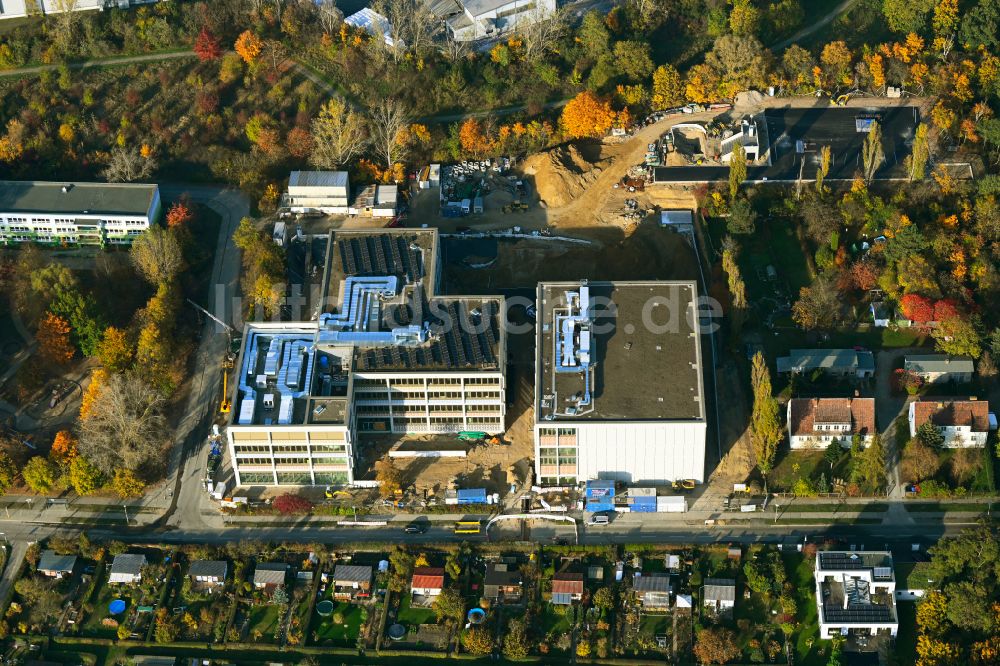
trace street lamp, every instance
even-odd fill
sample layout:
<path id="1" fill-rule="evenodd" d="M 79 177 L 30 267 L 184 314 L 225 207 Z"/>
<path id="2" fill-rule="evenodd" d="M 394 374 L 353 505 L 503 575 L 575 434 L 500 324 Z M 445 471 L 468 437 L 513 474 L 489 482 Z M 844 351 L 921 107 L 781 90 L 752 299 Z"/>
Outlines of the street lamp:
<path id="1" fill-rule="evenodd" d="M 129 519 L 127 511 L 127 505 L 123 504 L 123 508 L 125 516 L 126 525 L 130 524 L 129 523 Z"/>

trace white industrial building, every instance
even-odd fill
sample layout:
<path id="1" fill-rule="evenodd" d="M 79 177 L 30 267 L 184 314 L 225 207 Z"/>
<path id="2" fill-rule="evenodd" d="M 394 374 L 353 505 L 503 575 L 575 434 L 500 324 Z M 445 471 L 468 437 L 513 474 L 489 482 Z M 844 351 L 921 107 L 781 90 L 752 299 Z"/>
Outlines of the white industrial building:
<path id="1" fill-rule="evenodd" d="M 496 37 L 514 30 L 519 24 L 548 20 L 556 10 L 556 0 L 427 0 L 428 7 L 432 14 L 443 20 L 454 39 L 458 41 L 467 41 L 490 37 Z"/>
<path id="2" fill-rule="evenodd" d="M 21 18 L 27 16 L 58 14 L 67 11 L 92 11 L 116 8 L 123 9 L 144 4 L 151 4 L 161 0 L 0 0 L 0 19 L 13 18 Z"/>
<path id="3" fill-rule="evenodd" d="M 290 174 L 288 188 L 282 199 L 282 206 L 294 213 L 310 213 L 319 212 L 327 214 L 347 214 L 350 201 L 350 190 L 348 172 L 344 171 L 292 171 Z"/>
<path id="4" fill-rule="evenodd" d="M 71 183 L 28 181 L 0 181 L 0 244 L 5 245 L 29 241 L 58 244 L 130 244 L 135 237 L 148 229 L 159 217 L 162 208 L 158 186 L 153 184 L 95 183 Z"/>
<path id="5" fill-rule="evenodd" d="M 395 41 L 392 36 L 392 28 L 388 18 L 368 7 L 364 7 L 359 11 L 345 18 L 344 23 L 352 27 L 363 30 L 373 37 L 377 37 L 383 40 L 385 44 L 391 47 L 395 46 Z"/>
<path id="6" fill-rule="evenodd" d="M 237 367 L 240 372 L 233 396 L 234 411 L 227 432 L 237 485 L 311 485 L 346 484 L 354 482 L 355 443 L 358 432 L 429 433 L 456 433 L 461 431 L 502 432 L 505 414 L 505 333 L 501 324 L 503 298 L 433 296 L 438 271 L 436 230 L 384 229 L 376 231 L 336 231 L 331 234 L 322 290 L 325 304 L 317 321 L 297 323 L 254 323 L 247 326 Z"/>
<path id="7" fill-rule="evenodd" d="M 683 479 L 703 480 L 706 428 L 699 333 L 695 330 L 697 289 L 694 282 L 570 282 L 538 284 L 537 293 L 535 420 L 535 476 L 541 485 L 577 484 L 592 479 L 612 479 L 634 484 L 660 484 Z"/>
<path id="8" fill-rule="evenodd" d="M 815 567 L 816 599 L 821 639 L 828 639 L 835 636 L 868 636 L 881 635 L 895 637 L 898 629 L 898 618 L 895 606 L 895 581 L 892 554 L 886 551 L 851 552 L 839 551 L 821 551 L 817 554 Z"/>
<path id="9" fill-rule="evenodd" d="M 795 449 L 826 448 L 833 440 L 846 448 L 850 447 L 855 436 L 865 446 L 871 443 L 877 431 L 875 423 L 875 398 L 852 397 L 854 398 L 794 398 L 789 400 L 787 408 L 787 421 L 789 434 L 790 448 Z"/>
<path id="10" fill-rule="evenodd" d="M 985 446 L 990 430 L 995 428 L 988 402 L 975 399 L 935 398 L 930 397 L 910 403 L 908 410 L 909 436 L 914 437 L 921 426 L 927 423 L 933 424 L 944 438 L 943 446 L 949 448 L 981 448 Z"/>

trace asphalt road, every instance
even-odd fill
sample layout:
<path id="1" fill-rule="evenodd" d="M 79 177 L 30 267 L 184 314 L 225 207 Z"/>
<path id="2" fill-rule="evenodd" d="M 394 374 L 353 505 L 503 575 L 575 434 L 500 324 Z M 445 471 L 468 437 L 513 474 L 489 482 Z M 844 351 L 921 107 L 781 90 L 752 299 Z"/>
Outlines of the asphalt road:
<path id="1" fill-rule="evenodd" d="M 171 451 L 171 474 L 175 477 L 173 502 L 165 517 L 167 525 L 198 529 L 208 528 L 201 514 L 203 503 L 207 503 L 207 494 L 202 484 L 208 452 L 208 435 L 218 408 L 222 361 L 227 350 L 229 337 L 225 329 L 207 317 L 195 313 L 191 315 L 203 317 L 204 323 L 194 365 L 196 369 L 183 418 L 178 427 L 174 445 Z M 161 185 L 161 193 L 166 201 L 187 194 L 193 202 L 205 205 L 221 217 L 209 292 L 206 296 L 207 309 L 239 330 L 240 311 L 236 305 L 240 267 L 240 254 L 232 244 L 232 235 L 242 218 L 249 215 L 249 202 L 242 192 L 229 188 L 175 185 Z"/>

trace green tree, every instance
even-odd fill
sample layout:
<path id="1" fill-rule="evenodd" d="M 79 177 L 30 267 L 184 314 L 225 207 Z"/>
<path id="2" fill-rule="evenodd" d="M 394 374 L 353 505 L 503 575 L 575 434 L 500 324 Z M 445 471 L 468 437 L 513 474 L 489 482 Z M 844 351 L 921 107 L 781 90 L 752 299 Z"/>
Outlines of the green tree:
<path id="1" fill-rule="evenodd" d="M 583 51 L 591 58 L 595 60 L 610 52 L 610 44 L 611 36 L 603 17 L 597 11 L 591 10 L 584 15 L 577 33 L 577 38 Z"/>
<path id="2" fill-rule="evenodd" d="M 727 231 L 732 234 L 737 235 L 749 235 L 755 232 L 757 215 L 751 204 L 746 198 L 741 196 L 734 199 L 730 205 L 729 216 L 727 220 Z"/>
<path id="3" fill-rule="evenodd" d="M 941 321 L 932 331 L 932 336 L 935 340 L 936 348 L 943 353 L 954 356 L 968 356 L 976 359 L 982 354 L 982 338 L 979 331 L 981 326 L 979 318 L 974 315 L 966 317 L 956 316 Z"/>
<path id="4" fill-rule="evenodd" d="M 902 33 L 919 33 L 924 31 L 927 26 L 928 16 L 934 5 L 934 0 L 883 0 L 883 11 L 887 24 L 892 31 Z"/>
<path id="5" fill-rule="evenodd" d="M 960 42 L 973 49 L 982 44 L 988 52 L 996 52 L 1000 44 L 1000 0 L 980 0 L 970 10 L 964 13 L 959 32 Z"/>
<path id="6" fill-rule="evenodd" d="M 816 179 L 816 189 L 819 194 L 824 193 L 824 181 L 829 172 L 831 161 L 831 146 L 825 145 L 820 148 L 820 164 L 817 170 Z"/>
<path id="7" fill-rule="evenodd" d="M 102 478 L 100 471 L 85 458 L 82 456 L 78 455 L 70 462 L 69 475 L 69 483 L 80 496 L 90 495 L 100 487 Z"/>
<path id="8" fill-rule="evenodd" d="M 613 48 L 613 55 L 622 74 L 629 80 L 634 82 L 647 79 L 653 71 L 654 65 L 650 53 L 650 45 L 644 41 L 623 40 L 616 43 Z"/>
<path id="9" fill-rule="evenodd" d="M 665 110 L 682 105 L 685 101 L 683 80 L 677 69 L 668 63 L 660 66 L 653 72 L 652 83 L 652 106 L 654 110 Z"/>
<path id="10" fill-rule="evenodd" d="M 488 628 L 481 626 L 474 626 L 463 633 L 462 638 L 462 642 L 467 651 L 474 655 L 480 656 L 490 654 L 494 648 L 494 642 L 492 634 Z"/>
<path id="11" fill-rule="evenodd" d="M 910 157 L 910 171 L 909 175 L 910 181 L 919 181 L 924 179 L 926 172 L 926 166 L 929 160 L 929 147 L 928 128 L 925 123 L 920 123 L 915 131 L 913 145 Z"/>
<path id="12" fill-rule="evenodd" d="M 831 472 L 836 464 L 841 458 L 843 455 L 843 448 L 841 444 L 838 440 L 833 440 L 827 447 L 824 454 L 824 461 L 827 462 L 830 467 Z"/>
<path id="13" fill-rule="evenodd" d="M 457 623 L 461 622 L 465 616 L 465 601 L 459 592 L 452 588 L 445 588 L 441 592 L 435 599 L 433 603 L 433 609 L 439 621 L 445 620 Z"/>
<path id="14" fill-rule="evenodd" d="M 18 472 L 16 465 L 11 457 L 5 452 L 0 452 L 0 495 L 5 494 L 13 484 Z"/>
<path id="15" fill-rule="evenodd" d="M 762 352 L 758 351 L 753 358 L 751 379 L 754 398 L 750 428 L 750 436 L 758 469 L 764 478 L 766 487 L 767 476 L 772 469 L 778 446 L 782 436 L 777 402 L 772 394 L 771 381 L 766 362 Z"/>
<path id="16" fill-rule="evenodd" d="M 47 493 L 55 487 L 58 479 L 58 468 L 44 456 L 35 456 L 28 460 L 22 471 L 22 476 L 27 486 L 36 493 L 42 494 Z"/>
<path id="17" fill-rule="evenodd" d="M 874 178 L 877 171 L 883 163 L 885 158 L 882 142 L 882 132 L 880 124 L 876 121 L 873 121 L 870 130 L 867 134 L 864 141 L 862 155 L 865 182 L 870 184 Z"/>
<path id="18" fill-rule="evenodd" d="M 529 649 L 527 632 L 525 620 L 520 618 L 516 618 L 508 623 L 506 634 L 503 639 L 503 645 L 502 650 L 503 654 L 507 659 L 514 660 L 518 660 L 523 659 L 528 656 Z"/>
<path id="19" fill-rule="evenodd" d="M 756 35 L 758 31 L 760 23 L 760 10 L 751 3 L 751 0 L 732 0 L 733 7 L 730 13 L 729 20 L 730 28 L 733 34 L 740 36 L 744 36 L 751 37 Z"/>
<path id="20" fill-rule="evenodd" d="M 729 165 L 729 187 L 731 200 L 734 200 L 742 184 L 746 180 L 747 174 L 747 158 L 745 150 L 741 143 L 737 143 L 733 149 Z"/>
<path id="21" fill-rule="evenodd" d="M 930 422 L 927 422 L 920 425 L 916 431 L 916 438 L 923 444 L 933 449 L 940 449 L 944 443 L 944 438 L 937 426 Z"/>
<path id="22" fill-rule="evenodd" d="M 871 443 L 861 452 L 858 468 L 858 474 L 860 481 L 870 489 L 875 490 L 884 487 L 886 479 L 886 469 L 885 452 L 880 434 L 875 434 Z"/>
<path id="23" fill-rule="evenodd" d="M 600 587 L 595 593 L 593 597 L 593 603 L 595 607 L 605 610 L 611 609 L 614 605 L 614 594 L 610 587 Z"/>
<path id="24" fill-rule="evenodd" d="M 745 284 L 736 261 L 735 243 L 730 243 L 728 247 L 724 247 L 722 258 L 723 269 L 727 276 L 727 282 L 732 302 L 732 307 L 730 313 L 730 320 L 734 339 L 739 335 L 746 317 L 748 303 Z"/>

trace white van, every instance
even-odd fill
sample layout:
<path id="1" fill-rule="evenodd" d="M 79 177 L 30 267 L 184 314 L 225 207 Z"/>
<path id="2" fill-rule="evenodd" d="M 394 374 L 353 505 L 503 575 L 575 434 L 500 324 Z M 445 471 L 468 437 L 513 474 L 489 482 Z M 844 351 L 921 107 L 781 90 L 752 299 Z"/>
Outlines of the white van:
<path id="1" fill-rule="evenodd" d="M 610 517 L 605 513 L 599 513 L 591 516 L 589 525 L 608 525 L 610 522 Z"/>

